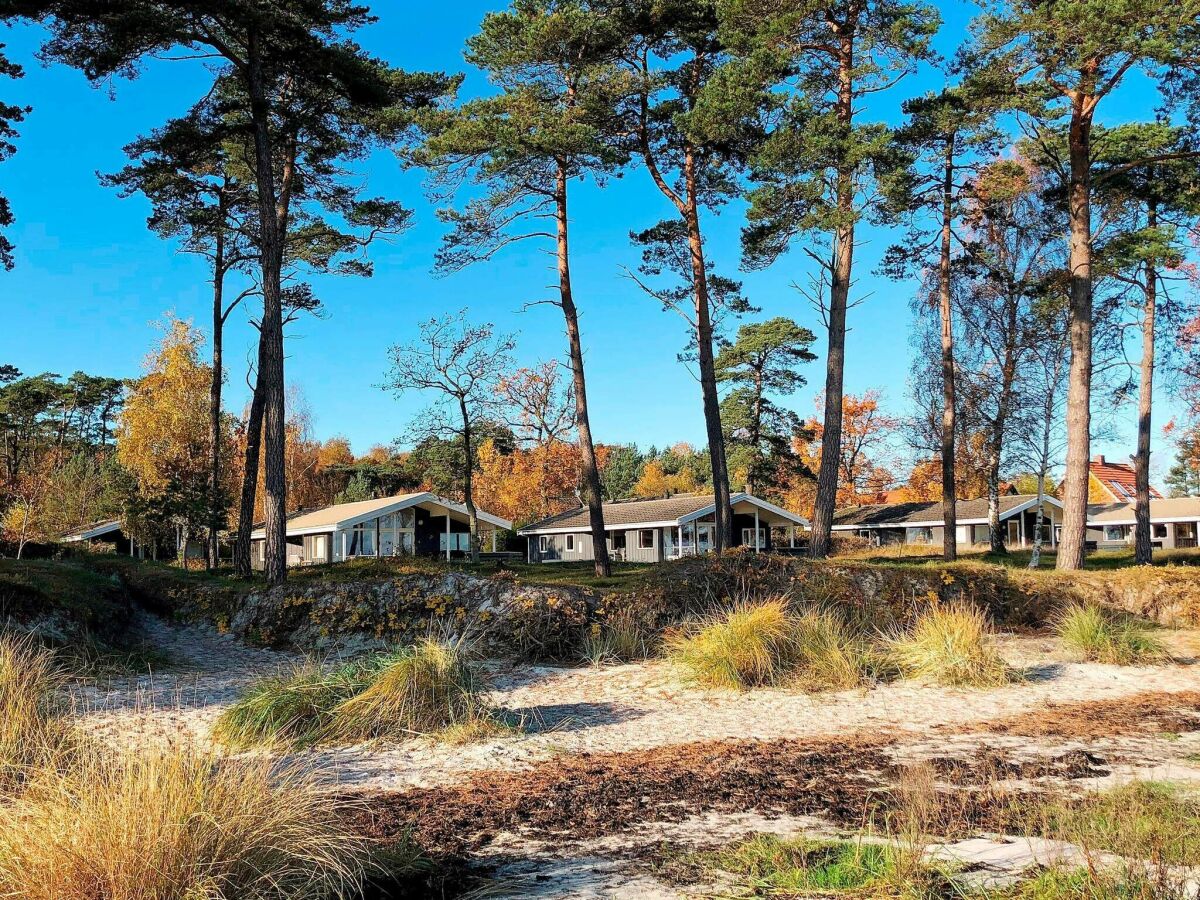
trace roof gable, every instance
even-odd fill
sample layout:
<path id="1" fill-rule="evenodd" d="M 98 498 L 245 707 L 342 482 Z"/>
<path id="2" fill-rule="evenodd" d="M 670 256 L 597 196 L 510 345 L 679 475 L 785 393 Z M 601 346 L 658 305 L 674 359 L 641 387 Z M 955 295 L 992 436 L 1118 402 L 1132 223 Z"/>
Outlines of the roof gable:
<path id="1" fill-rule="evenodd" d="M 1105 491 L 1117 502 L 1133 502 L 1136 498 L 1136 471 L 1132 465 L 1108 461 L 1101 455 L 1089 462 L 1089 475 L 1094 478 L 1101 488 Z M 1162 499 L 1161 493 L 1151 485 L 1149 490 L 1151 498 Z"/>

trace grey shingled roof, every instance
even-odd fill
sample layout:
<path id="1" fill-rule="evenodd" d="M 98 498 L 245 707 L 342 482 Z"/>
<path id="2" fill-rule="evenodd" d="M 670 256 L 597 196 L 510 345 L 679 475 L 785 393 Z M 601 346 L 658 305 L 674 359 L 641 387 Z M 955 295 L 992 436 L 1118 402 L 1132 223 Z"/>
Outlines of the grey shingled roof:
<path id="1" fill-rule="evenodd" d="M 835 513 L 833 526 L 880 527 L 901 527 L 917 523 L 942 523 L 942 504 L 938 501 L 868 505 L 844 508 Z M 985 520 L 988 514 L 988 502 L 986 498 L 961 500 L 956 503 L 956 516 L 958 521 Z M 999 497 L 1001 517 L 1020 506 L 1036 500 L 1036 495 L 1008 495 Z"/>
<path id="2" fill-rule="evenodd" d="M 1200 497 L 1186 497 L 1182 498 L 1150 499 L 1150 516 L 1152 522 L 1175 519 L 1195 519 L 1200 521 Z M 1108 524 L 1122 524 L 1133 523 L 1135 519 L 1135 506 L 1131 503 L 1089 504 L 1087 523 Z"/>
<path id="3" fill-rule="evenodd" d="M 626 500 L 602 503 L 604 520 L 607 527 L 627 525 L 631 526 L 656 522 L 674 522 L 683 517 L 714 504 L 714 495 L 678 495 L 667 498 L 644 500 Z M 580 528 L 585 530 L 591 526 L 587 507 L 579 507 L 530 524 L 520 530 L 524 532 L 562 528 Z"/>

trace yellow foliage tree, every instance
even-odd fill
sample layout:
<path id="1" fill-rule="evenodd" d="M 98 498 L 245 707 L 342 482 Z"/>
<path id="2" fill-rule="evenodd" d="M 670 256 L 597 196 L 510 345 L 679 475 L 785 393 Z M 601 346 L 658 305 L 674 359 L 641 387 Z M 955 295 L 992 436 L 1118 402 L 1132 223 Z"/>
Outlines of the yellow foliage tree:
<path id="1" fill-rule="evenodd" d="M 206 518 L 209 469 L 209 398 L 211 368 L 200 360 L 203 337 L 190 323 L 172 318 L 165 324 L 163 337 L 146 359 L 142 376 L 133 383 L 117 433 L 117 454 L 120 464 L 135 478 L 144 530 L 161 531 L 168 524 L 182 525 L 185 531 Z"/>
<path id="2" fill-rule="evenodd" d="M 671 494 L 695 492 L 699 486 L 689 470 L 685 469 L 675 474 L 667 474 L 659 461 L 651 460 L 646 463 L 640 477 L 633 489 L 634 496 L 650 498 L 665 496 Z"/>

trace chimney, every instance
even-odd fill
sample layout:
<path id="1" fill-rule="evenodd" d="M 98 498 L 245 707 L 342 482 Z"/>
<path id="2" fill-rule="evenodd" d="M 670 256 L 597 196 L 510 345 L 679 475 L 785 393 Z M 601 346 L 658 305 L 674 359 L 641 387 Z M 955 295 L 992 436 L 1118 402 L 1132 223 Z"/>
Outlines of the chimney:
<path id="1" fill-rule="evenodd" d="M 1102 453 L 1093 457 L 1093 462 L 1098 465 L 1105 465 L 1106 461 L 1105 457 Z"/>

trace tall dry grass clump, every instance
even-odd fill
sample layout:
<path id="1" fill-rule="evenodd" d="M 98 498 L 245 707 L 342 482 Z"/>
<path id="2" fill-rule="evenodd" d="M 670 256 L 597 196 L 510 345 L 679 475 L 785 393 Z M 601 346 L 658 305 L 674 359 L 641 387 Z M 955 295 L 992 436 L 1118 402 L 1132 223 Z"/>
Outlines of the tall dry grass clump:
<path id="1" fill-rule="evenodd" d="M 268 760 L 222 760 L 187 748 L 118 752 L 92 747 L 75 754 L 70 765 L 43 768 L 29 778 L 21 793 L 0 807 L 0 895 L 25 900 L 297 900 L 351 896 L 363 880 L 368 858 L 368 845 L 343 824 L 337 806 L 304 775 L 272 765 Z"/>
<path id="2" fill-rule="evenodd" d="M 1169 658 L 1164 646 L 1144 624 L 1128 614 L 1107 610 L 1095 604 L 1069 606 L 1054 621 L 1054 629 L 1064 647 L 1085 661 L 1119 665 L 1133 665 L 1160 662 Z"/>
<path id="3" fill-rule="evenodd" d="M 242 697 L 221 713 L 212 732 L 216 739 L 235 750 L 258 746 L 304 746 L 321 740 L 330 728 L 334 709 L 370 683 L 368 673 L 362 664 L 347 664 L 328 670 L 316 661 L 304 661 L 278 675 L 265 678 L 252 685 Z"/>
<path id="4" fill-rule="evenodd" d="M 751 603 L 741 603 L 728 612 L 702 620 L 695 628 L 668 641 L 669 657 L 696 683 L 707 687 L 743 689 L 758 686 L 792 684 L 808 690 L 846 689 L 868 682 L 874 667 L 874 656 L 868 643 L 831 611 L 811 610 L 799 615 L 791 611 L 783 598 Z"/>
<path id="5" fill-rule="evenodd" d="M 923 613 L 910 629 L 890 638 L 888 644 L 890 659 L 905 677 L 920 678 L 946 686 L 998 686 L 1015 680 L 1016 674 L 1004 661 L 995 648 L 992 628 L 983 610 L 966 604 L 953 604 L 934 607 Z"/>
<path id="6" fill-rule="evenodd" d="M 465 641 L 425 639 L 410 647 L 329 669 L 316 662 L 306 662 L 283 674 L 259 681 L 221 715 L 212 731 L 217 740 L 233 749 L 259 746 L 292 747 L 331 742 L 352 743 L 371 739 L 435 735 L 452 740 L 465 739 L 485 733 L 495 720 L 482 698 L 482 684 L 471 668 L 469 647 Z"/>
<path id="7" fill-rule="evenodd" d="M 71 728 L 63 716 L 65 709 L 65 676 L 51 651 L 36 644 L 32 638 L 3 635 L 0 639 L 0 792 L 12 789 L 24 780 L 29 772 L 61 754 L 71 740 Z"/>
<path id="8" fill-rule="evenodd" d="M 378 660 L 376 670 L 367 686 L 338 705 L 332 712 L 331 732 L 343 740 L 358 741 L 379 738 L 398 738 L 452 731 L 471 731 L 486 724 L 491 717 L 481 698 L 481 685 L 469 663 L 469 650 L 464 641 L 440 641 L 426 638 L 413 646 L 398 650 Z"/>
<path id="9" fill-rule="evenodd" d="M 697 683 L 706 687 L 739 689 L 781 683 L 791 672 L 797 656 L 795 619 L 781 598 L 758 603 L 741 603 L 728 612 L 702 621 L 697 629 L 671 638 L 668 643 L 670 658 Z"/>

